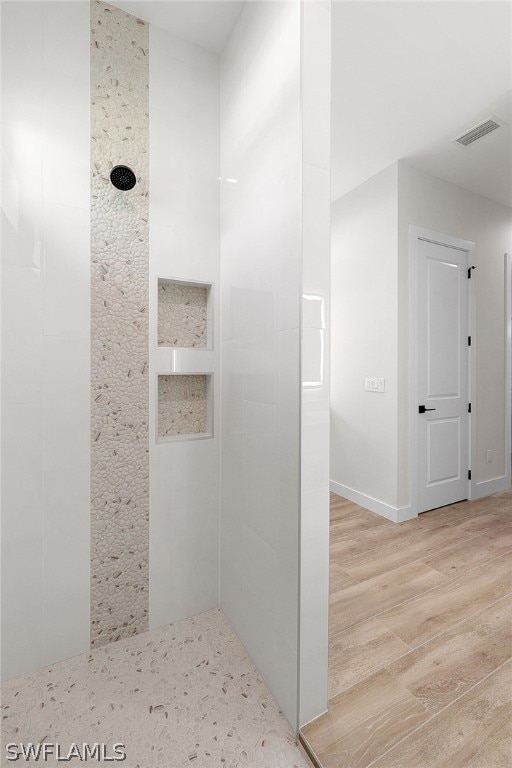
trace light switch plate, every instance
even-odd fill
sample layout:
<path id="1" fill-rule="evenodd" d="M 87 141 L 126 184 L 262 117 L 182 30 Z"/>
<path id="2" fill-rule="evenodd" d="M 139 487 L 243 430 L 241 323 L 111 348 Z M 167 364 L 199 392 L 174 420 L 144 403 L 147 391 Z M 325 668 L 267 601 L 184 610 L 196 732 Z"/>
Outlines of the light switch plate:
<path id="1" fill-rule="evenodd" d="M 364 386 L 365 391 L 372 392 L 385 393 L 385 378 L 379 377 L 365 377 Z"/>

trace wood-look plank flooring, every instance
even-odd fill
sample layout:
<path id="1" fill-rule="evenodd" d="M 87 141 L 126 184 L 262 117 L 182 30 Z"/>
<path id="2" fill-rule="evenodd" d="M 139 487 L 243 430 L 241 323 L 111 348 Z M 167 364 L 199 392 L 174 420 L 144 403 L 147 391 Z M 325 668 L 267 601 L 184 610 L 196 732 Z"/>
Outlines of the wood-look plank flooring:
<path id="1" fill-rule="evenodd" d="M 468 501 L 425 513 L 415 520 L 396 525 L 332 493 L 331 497 L 330 587 L 329 712 L 303 728 L 303 736 L 323 768 L 508 768 L 512 762 L 512 492 L 508 491 L 473 502 Z"/>

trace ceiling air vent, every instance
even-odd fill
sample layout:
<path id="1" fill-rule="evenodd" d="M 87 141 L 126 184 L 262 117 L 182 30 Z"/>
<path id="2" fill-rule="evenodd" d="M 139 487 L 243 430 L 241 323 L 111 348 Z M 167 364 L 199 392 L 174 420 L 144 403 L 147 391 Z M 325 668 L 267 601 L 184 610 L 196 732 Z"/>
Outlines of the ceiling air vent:
<path id="1" fill-rule="evenodd" d="M 455 138 L 452 142 L 466 147 L 502 126 L 504 122 L 493 116 L 492 116 L 463 134 Z"/>

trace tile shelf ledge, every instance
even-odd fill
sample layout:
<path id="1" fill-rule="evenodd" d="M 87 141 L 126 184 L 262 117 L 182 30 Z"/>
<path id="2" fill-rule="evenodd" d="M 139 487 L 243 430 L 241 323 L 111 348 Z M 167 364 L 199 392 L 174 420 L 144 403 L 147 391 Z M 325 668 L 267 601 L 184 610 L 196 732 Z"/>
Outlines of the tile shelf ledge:
<path id="1" fill-rule="evenodd" d="M 209 432 L 207 433 L 196 433 L 173 435 L 161 436 L 163 435 L 158 435 L 156 440 L 157 444 L 162 444 L 179 442 L 183 442 L 213 439 L 213 433 Z"/>

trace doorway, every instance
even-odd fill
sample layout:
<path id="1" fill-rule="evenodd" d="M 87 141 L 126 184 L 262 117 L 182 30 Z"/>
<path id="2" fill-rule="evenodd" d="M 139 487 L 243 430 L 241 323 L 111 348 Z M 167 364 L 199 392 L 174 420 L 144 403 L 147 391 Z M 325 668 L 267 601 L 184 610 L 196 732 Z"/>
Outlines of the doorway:
<path id="1" fill-rule="evenodd" d="M 471 399 L 470 372 L 474 362 L 472 339 L 475 323 L 470 321 L 472 279 L 474 267 L 474 243 L 416 227 L 410 227 L 410 361 L 411 495 L 413 510 L 420 513 L 470 498 L 471 460 L 471 419 L 475 411 Z"/>

